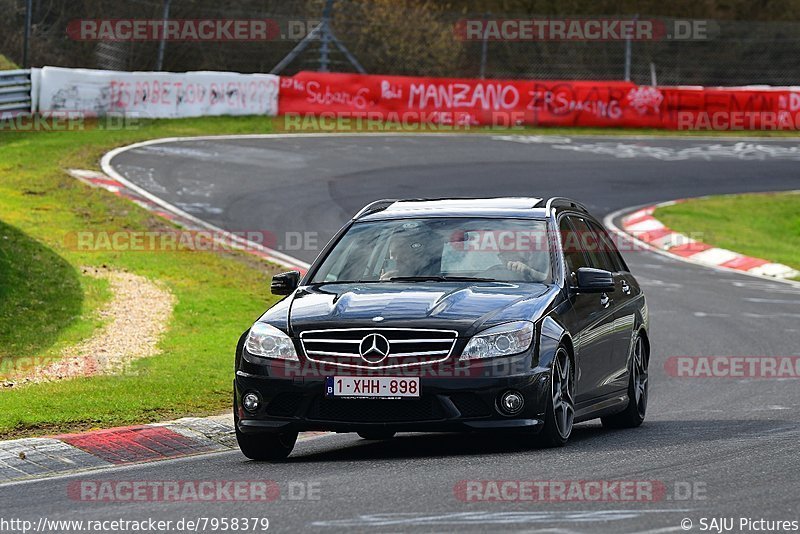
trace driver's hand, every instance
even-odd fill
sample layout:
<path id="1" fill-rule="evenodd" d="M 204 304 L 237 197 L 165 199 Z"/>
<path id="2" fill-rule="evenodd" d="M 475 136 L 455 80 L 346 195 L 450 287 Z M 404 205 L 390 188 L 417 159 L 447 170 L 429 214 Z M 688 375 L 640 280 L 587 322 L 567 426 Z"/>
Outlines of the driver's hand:
<path id="1" fill-rule="evenodd" d="M 509 271 L 526 273 L 530 271 L 530 269 L 527 265 L 520 261 L 509 261 L 506 266 Z"/>
<path id="2" fill-rule="evenodd" d="M 380 275 L 379 280 L 383 281 L 388 280 L 393 277 L 397 276 L 399 272 L 397 269 L 395 269 L 387 271 Z"/>

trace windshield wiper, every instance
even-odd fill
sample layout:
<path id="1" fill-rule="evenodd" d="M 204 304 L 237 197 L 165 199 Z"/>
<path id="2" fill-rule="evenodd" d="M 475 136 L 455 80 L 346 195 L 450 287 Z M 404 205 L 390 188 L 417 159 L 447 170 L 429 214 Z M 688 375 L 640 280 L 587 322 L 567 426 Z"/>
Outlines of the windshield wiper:
<path id="1" fill-rule="evenodd" d="M 495 279 L 477 277 L 463 276 L 424 275 L 426 276 L 402 276 L 392 277 L 388 279 L 368 280 L 342 280 L 330 281 L 310 282 L 309 285 L 318 285 L 316 286 L 335 284 L 350 284 L 373 283 L 398 282 L 423 282 L 430 281 L 441 282 L 454 281 L 477 282 L 499 282 Z"/>
<path id="2" fill-rule="evenodd" d="M 467 281 L 490 282 L 495 282 L 496 280 L 488 278 L 473 277 L 465 276 L 452 276 L 430 275 L 428 276 L 401 276 L 389 278 L 388 281 L 406 281 L 410 282 L 423 281 Z"/>
<path id="3" fill-rule="evenodd" d="M 371 283 L 376 283 L 381 281 L 379 280 L 337 280 L 335 281 L 330 281 L 310 282 L 309 285 L 321 285 L 342 284 L 348 284 Z"/>
<path id="4" fill-rule="evenodd" d="M 492 282 L 498 282 L 498 280 L 491 278 L 480 277 L 462 276 L 445 276 L 441 277 L 446 281 L 469 281 Z"/>

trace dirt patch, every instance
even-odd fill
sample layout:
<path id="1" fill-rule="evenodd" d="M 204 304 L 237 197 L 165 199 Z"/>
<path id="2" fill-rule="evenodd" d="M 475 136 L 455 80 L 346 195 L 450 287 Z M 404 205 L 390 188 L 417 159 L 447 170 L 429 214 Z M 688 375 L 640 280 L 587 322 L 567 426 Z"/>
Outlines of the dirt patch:
<path id="1" fill-rule="evenodd" d="M 60 358 L 54 362 L 8 378 L 3 387 L 17 387 L 25 384 L 45 382 L 98 375 L 121 374 L 137 359 L 153 356 L 159 353 L 157 346 L 162 334 L 166 331 L 175 303 L 175 297 L 168 289 L 144 277 L 126 272 L 93 268 L 83 268 L 83 274 L 108 280 L 112 299 L 97 312 L 104 324 L 92 337 L 64 350 Z"/>

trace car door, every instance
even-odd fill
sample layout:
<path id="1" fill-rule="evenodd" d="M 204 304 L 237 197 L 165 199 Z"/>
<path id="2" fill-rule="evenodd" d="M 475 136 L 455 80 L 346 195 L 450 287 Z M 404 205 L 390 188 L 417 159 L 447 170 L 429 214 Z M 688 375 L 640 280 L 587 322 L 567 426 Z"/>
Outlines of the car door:
<path id="1" fill-rule="evenodd" d="M 636 309 L 636 299 L 640 291 L 636 283 L 608 233 L 599 223 L 593 220 L 587 220 L 589 227 L 598 237 L 597 253 L 607 270 L 613 272 L 616 289 L 614 293 L 614 324 L 613 329 L 614 347 L 606 381 L 613 392 L 626 389 L 628 382 L 628 357 L 630 353 Z"/>
<path id="2" fill-rule="evenodd" d="M 615 310 L 613 294 L 579 293 L 570 290 L 570 299 L 573 310 L 573 332 L 578 373 L 576 377 L 576 402 L 578 406 L 615 390 L 608 384 L 609 370 L 613 367 Z M 567 281 L 569 285 L 576 285 L 575 271 L 581 267 L 604 268 L 604 264 L 590 245 L 593 233 L 582 216 L 575 214 L 568 214 L 559 219 L 559 228 L 561 235 Z"/>

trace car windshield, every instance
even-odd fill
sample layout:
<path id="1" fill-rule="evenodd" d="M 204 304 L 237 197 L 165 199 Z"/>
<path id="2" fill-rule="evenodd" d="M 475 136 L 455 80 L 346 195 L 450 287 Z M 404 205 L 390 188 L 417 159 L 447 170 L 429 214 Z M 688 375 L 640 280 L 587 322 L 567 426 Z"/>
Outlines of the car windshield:
<path id="1" fill-rule="evenodd" d="M 356 222 L 339 240 L 314 274 L 310 283 L 474 280 L 506 282 L 549 282 L 551 278 L 551 263 L 545 221 L 532 219 L 464 218 L 419 218 L 409 219 Z"/>

